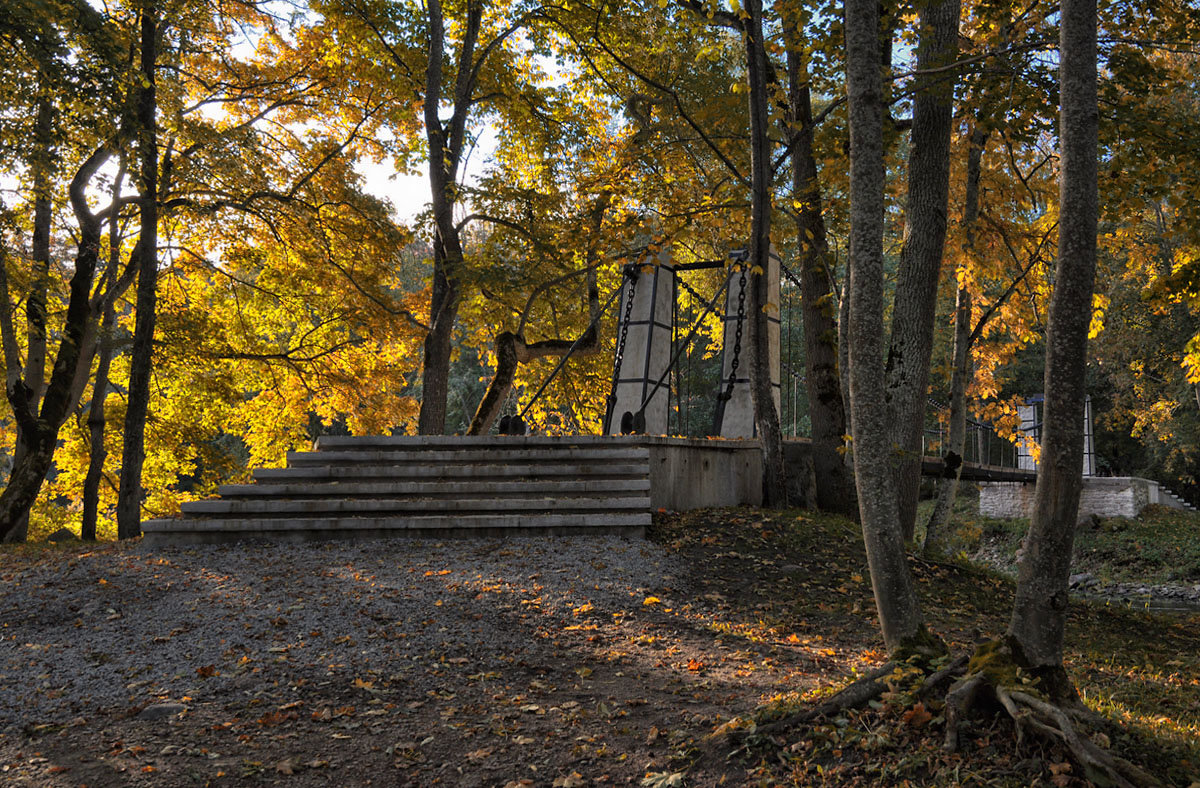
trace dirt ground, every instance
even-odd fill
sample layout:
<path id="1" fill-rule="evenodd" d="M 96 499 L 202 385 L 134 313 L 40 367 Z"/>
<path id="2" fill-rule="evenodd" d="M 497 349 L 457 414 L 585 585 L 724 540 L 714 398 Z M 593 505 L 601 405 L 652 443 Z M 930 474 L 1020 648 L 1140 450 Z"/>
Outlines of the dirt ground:
<path id="1" fill-rule="evenodd" d="M 891 784 L 885 767 L 866 769 L 864 757 L 840 779 L 835 768 L 844 755 L 834 739 L 802 737 L 784 751 L 802 756 L 803 774 L 778 753 L 750 752 L 729 759 L 724 739 L 709 737 L 719 725 L 751 715 L 764 704 L 808 702 L 883 660 L 869 583 L 850 524 L 808 520 L 804 513 L 772 514 L 740 510 L 659 516 L 650 538 L 682 557 L 686 572 L 662 588 L 630 588 L 626 604 L 592 604 L 585 588 L 568 616 L 541 614 L 536 575 L 521 589 L 481 600 L 471 588 L 444 604 L 481 604 L 472 615 L 515 634 L 525 645 L 517 654 L 473 644 L 362 674 L 333 665 L 320 672 L 296 670 L 285 652 L 238 675 L 222 692 L 202 699 L 170 698 L 184 708 L 163 707 L 161 719 L 147 719 L 147 702 L 50 725 L 31 720 L 24 730 L 0 737 L 0 783 L 16 786 L 324 786 L 545 786 L 549 788 L 614 785 L 683 786 L 778 784 L 786 772 L 792 784 Z M 938 632 L 958 649 L 1002 623 L 1001 581 L 981 573 L 964 584 L 998 603 L 949 599 Z M 975 784 L 1069 784 L 1038 759 L 1007 758 Z M 928 584 L 962 572 L 953 567 L 917 564 L 918 581 Z M 376 645 L 405 639 L 408 633 L 379 621 Z M 996 759 L 985 749 L 949 765 L 982 768 Z M 949 763 L 924 741 L 925 753 L 943 770 Z M 911 735 L 930 717 L 903 717 Z M 439 613 L 433 608 L 426 623 L 436 627 Z M 892 736 L 891 752 L 909 740 Z"/>

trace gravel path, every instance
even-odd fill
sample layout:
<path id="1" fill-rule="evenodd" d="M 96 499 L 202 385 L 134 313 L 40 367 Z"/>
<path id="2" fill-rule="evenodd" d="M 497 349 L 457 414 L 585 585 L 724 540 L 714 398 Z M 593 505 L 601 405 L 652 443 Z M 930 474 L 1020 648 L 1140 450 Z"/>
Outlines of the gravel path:
<path id="1" fill-rule="evenodd" d="M 246 693 L 283 661 L 291 680 L 330 681 L 330 676 L 419 680 L 429 671 L 413 669 L 436 661 L 463 662 L 482 652 L 520 658 L 530 647 L 529 611 L 538 612 L 533 626 L 551 629 L 577 616 L 581 604 L 616 610 L 650 592 L 663 593 L 684 574 L 677 558 L 652 543 L 608 537 L 426 543 L 400 540 L 306 545 L 227 545 L 170 549 L 112 548 L 1 573 L 0 618 L 0 732 L 132 709 L 164 701 L 201 702 Z"/>

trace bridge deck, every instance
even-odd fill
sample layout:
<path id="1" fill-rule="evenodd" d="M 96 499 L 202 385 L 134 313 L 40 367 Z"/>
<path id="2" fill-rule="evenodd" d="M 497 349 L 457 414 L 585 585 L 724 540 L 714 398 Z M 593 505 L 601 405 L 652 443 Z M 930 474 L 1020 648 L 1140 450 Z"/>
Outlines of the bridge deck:
<path id="1" fill-rule="evenodd" d="M 964 462 L 960 479 L 972 481 L 1011 482 L 1031 483 L 1036 482 L 1036 472 L 1010 467 Z M 798 461 L 810 451 L 811 441 L 806 438 L 788 436 L 784 439 L 785 455 L 789 461 Z M 929 477 L 942 477 L 944 470 L 944 463 L 940 457 L 923 457 L 922 462 L 922 475 Z"/>
<path id="2" fill-rule="evenodd" d="M 960 478 L 969 481 L 1014 482 L 1035 483 L 1037 477 L 1036 472 L 1022 469 L 1007 467 L 964 462 Z M 922 475 L 938 477 L 942 476 L 944 471 L 944 462 L 939 458 L 926 457 L 922 459 Z"/>

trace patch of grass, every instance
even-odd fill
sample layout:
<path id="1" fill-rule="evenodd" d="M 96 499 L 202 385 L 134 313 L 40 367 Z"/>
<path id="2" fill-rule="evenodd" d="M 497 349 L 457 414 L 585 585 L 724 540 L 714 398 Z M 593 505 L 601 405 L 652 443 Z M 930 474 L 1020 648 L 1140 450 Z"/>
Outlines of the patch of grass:
<path id="1" fill-rule="evenodd" d="M 1147 507 L 1137 518 L 1108 518 L 1084 522 L 1076 532 L 1075 563 L 1080 569 L 1093 572 L 1103 579 L 1122 582 L 1171 583 L 1200 583 L 1200 514 L 1156 505 Z"/>
<path id="2" fill-rule="evenodd" d="M 1137 518 L 1114 517 L 1085 519 L 1077 529 L 1074 556 L 1074 571 L 1092 573 L 1105 582 L 1166 584 L 1200 584 L 1200 514 L 1155 505 L 1146 507 Z M 964 485 L 953 510 L 948 555 L 963 557 L 973 555 L 983 546 L 1002 562 L 1012 562 L 1029 525 L 1028 519 L 997 519 L 978 514 L 978 491 L 970 485 Z M 933 507 L 933 500 L 922 501 L 918 510 L 918 541 L 922 537 L 924 528 Z"/>

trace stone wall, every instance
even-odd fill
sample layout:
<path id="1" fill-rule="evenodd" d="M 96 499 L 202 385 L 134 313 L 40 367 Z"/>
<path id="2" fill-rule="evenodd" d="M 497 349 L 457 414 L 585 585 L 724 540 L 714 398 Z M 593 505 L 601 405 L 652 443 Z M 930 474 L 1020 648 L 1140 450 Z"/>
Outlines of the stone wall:
<path id="1" fill-rule="evenodd" d="M 1102 517 L 1124 516 L 1131 517 L 1137 516 L 1146 505 L 1160 502 L 1159 486 L 1156 482 L 1136 477 L 1084 477 L 1080 500 L 1079 518 L 1095 515 Z M 986 482 L 980 484 L 980 515 L 1001 518 L 1030 517 L 1033 509 L 1035 485 L 1030 483 Z"/>

